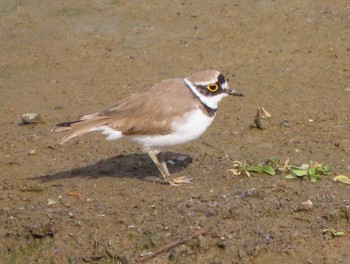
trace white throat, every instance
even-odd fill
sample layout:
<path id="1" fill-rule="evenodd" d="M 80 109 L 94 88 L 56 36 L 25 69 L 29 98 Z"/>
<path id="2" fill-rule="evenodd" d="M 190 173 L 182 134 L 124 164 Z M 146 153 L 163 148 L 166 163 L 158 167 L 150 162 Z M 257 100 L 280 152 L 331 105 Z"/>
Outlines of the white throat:
<path id="1" fill-rule="evenodd" d="M 223 93 L 219 94 L 215 96 L 206 97 L 206 96 L 198 92 L 198 91 L 194 85 L 188 80 L 185 77 L 184 81 L 185 83 L 191 90 L 201 102 L 210 108 L 217 110 L 219 102 L 221 101 L 223 97 L 227 96 L 229 94 Z"/>

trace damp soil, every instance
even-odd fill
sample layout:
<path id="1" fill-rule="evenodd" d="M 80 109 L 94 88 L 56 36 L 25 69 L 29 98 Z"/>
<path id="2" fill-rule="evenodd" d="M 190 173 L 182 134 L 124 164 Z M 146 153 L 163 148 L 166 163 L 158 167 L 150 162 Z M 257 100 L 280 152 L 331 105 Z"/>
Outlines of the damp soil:
<path id="1" fill-rule="evenodd" d="M 349 112 L 350 84 L 350 6 L 347 0 L 327 1 L 269 1 L 124 1 L 112 0 L 90 1 L 15 1 L 3 0 L 0 7 L 0 135 L 0 263 L 134 263 L 164 247 L 165 249 L 143 263 L 350 263 L 350 215 L 349 186 L 332 180 L 338 174 L 350 175 L 350 117 Z M 49 132 L 56 123 L 76 119 L 81 115 L 105 109 L 121 99 L 159 80 L 175 77 L 184 77 L 194 72 L 208 68 L 220 70 L 229 80 L 229 84 L 244 93 L 244 97 L 225 98 L 221 104 L 215 121 L 202 137 L 188 144 L 171 149 L 166 154 L 172 177 L 188 176 L 193 178 L 192 183 L 176 188 L 164 184 L 154 164 L 136 145 L 125 141 L 107 142 L 102 135 L 91 134 L 72 140 L 61 146 L 56 145 L 62 135 Z M 271 157 L 298 165 L 314 160 L 330 166 L 332 172 L 313 183 L 306 177 L 288 181 L 282 172 L 274 176 L 254 173 L 249 177 L 227 173 L 235 160 L 259 165 Z M 264 107 L 273 117 L 263 121 L 263 129 L 253 128 L 257 107 Z M 25 113 L 40 113 L 43 121 L 35 125 L 21 125 L 21 115 Z M 343 232 L 344 236 L 332 236 L 325 228 Z"/>

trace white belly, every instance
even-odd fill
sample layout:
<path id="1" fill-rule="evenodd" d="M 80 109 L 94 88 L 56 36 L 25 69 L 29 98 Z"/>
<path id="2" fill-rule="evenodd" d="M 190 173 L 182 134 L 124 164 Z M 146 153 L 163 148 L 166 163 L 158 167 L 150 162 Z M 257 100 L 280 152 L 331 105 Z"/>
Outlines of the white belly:
<path id="1" fill-rule="evenodd" d="M 192 111 L 185 115 L 180 119 L 173 121 L 171 125 L 172 133 L 164 135 L 140 136 L 132 136 L 126 137 L 129 139 L 145 147 L 145 148 L 152 147 L 150 148 L 160 149 L 185 143 L 195 139 L 205 132 L 205 131 L 212 122 L 215 116 L 211 117 L 205 115 L 199 108 Z"/>

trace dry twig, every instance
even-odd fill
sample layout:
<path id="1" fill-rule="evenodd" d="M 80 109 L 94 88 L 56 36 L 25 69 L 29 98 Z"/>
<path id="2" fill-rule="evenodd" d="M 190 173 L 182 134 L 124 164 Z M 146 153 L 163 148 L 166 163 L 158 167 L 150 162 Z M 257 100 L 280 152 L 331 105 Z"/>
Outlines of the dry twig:
<path id="1" fill-rule="evenodd" d="M 147 260 L 152 258 L 175 247 L 188 242 L 189 241 L 197 237 L 198 236 L 207 234 L 209 230 L 207 228 L 203 228 L 198 230 L 192 234 L 187 236 L 187 237 L 180 239 L 178 239 L 163 246 L 158 249 L 154 252 L 147 253 L 147 254 L 136 258 L 136 262 L 139 263 L 140 263 Z"/>

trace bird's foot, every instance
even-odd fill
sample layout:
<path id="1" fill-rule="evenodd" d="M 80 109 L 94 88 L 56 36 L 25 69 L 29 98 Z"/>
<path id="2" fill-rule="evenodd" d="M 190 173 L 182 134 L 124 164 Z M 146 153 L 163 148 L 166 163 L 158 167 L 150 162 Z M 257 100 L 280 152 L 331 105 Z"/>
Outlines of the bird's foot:
<path id="1" fill-rule="evenodd" d="M 184 177 L 186 176 L 180 176 L 182 177 L 178 177 L 171 180 L 169 180 L 169 184 L 172 186 L 173 186 L 177 187 L 182 185 L 183 184 L 191 183 L 192 178 Z"/>

